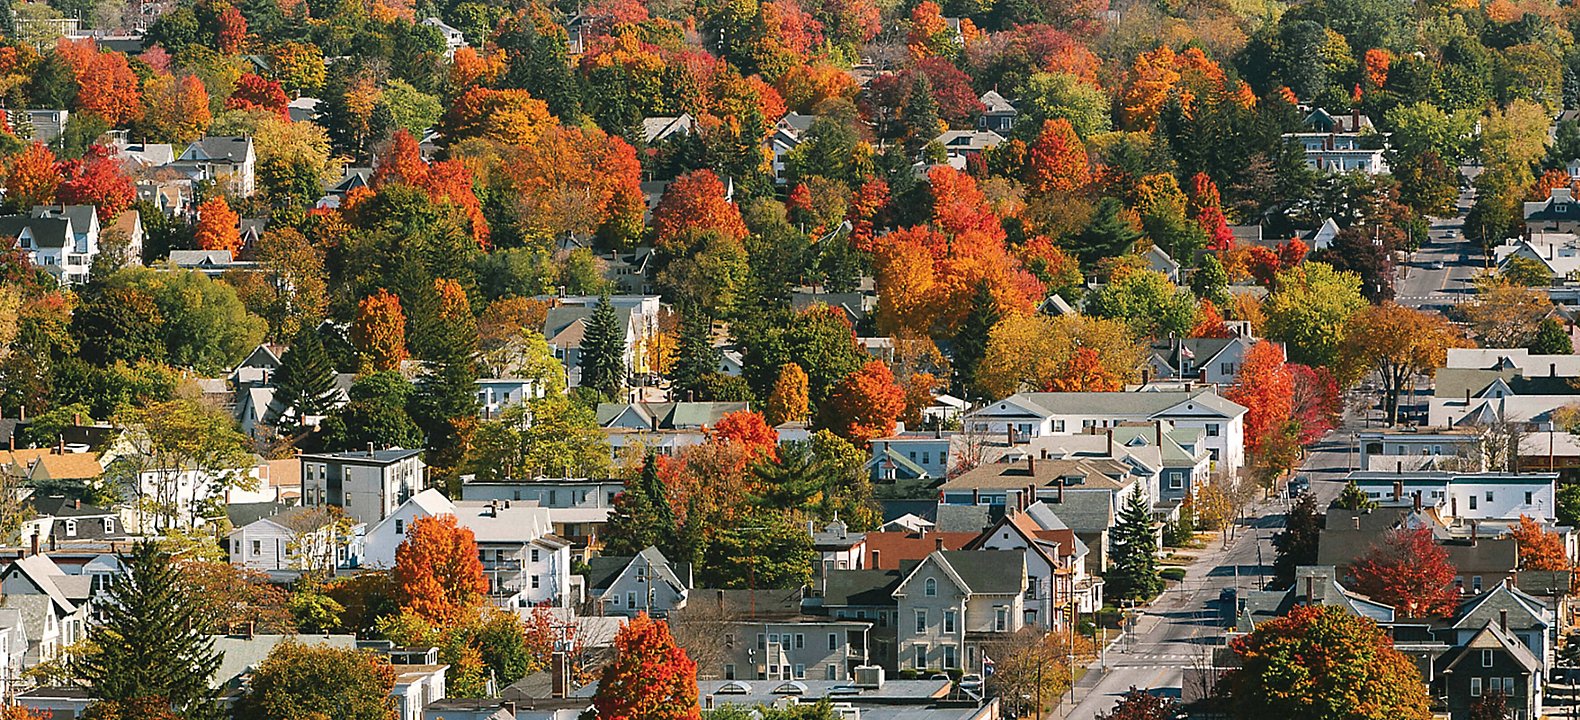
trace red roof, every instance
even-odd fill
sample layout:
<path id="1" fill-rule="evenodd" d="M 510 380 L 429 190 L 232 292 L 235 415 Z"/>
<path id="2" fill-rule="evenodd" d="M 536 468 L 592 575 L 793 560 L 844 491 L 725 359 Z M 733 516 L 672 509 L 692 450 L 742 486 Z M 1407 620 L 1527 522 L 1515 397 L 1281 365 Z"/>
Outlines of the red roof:
<path id="1" fill-rule="evenodd" d="M 882 532 L 870 532 L 865 535 L 866 550 L 865 567 L 873 569 L 898 569 L 903 561 L 920 561 L 936 550 L 940 549 L 949 551 L 965 549 L 966 545 L 978 537 L 978 533 L 960 532 L 927 532 L 923 533 L 886 531 Z"/>

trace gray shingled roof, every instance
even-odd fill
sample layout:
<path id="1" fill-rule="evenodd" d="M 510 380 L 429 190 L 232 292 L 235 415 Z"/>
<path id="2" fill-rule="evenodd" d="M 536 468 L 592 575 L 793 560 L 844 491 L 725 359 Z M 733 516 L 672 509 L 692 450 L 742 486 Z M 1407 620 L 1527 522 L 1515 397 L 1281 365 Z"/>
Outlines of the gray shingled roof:
<path id="1" fill-rule="evenodd" d="M 1025 591 L 1025 553 L 1021 550 L 961 550 L 938 552 L 971 591 L 978 594 L 1015 594 Z"/>
<path id="2" fill-rule="evenodd" d="M 863 569 L 859 570 L 835 570 L 828 573 L 824 588 L 823 605 L 831 607 L 851 606 L 856 607 L 872 607 L 895 604 L 892 594 L 903 578 L 902 570 L 886 570 Z"/>

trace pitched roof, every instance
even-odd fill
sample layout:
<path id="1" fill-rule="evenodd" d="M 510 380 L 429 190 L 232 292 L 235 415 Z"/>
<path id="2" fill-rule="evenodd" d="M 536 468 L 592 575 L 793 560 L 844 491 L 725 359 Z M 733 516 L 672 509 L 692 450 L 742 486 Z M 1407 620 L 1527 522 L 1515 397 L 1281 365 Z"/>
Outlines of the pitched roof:
<path id="1" fill-rule="evenodd" d="M 1510 626 L 1519 629 L 1537 627 L 1548 628 L 1547 620 L 1548 610 L 1542 601 L 1501 581 L 1484 592 L 1461 602 L 1455 614 L 1454 628 L 1459 629 L 1478 627 L 1490 621 L 1502 621 L 1502 613 L 1507 613 Z"/>
<path id="2" fill-rule="evenodd" d="M 1012 490 L 1034 485 L 1039 488 L 1054 487 L 1118 490 L 1130 486 L 1135 481 L 1130 466 L 1122 462 L 1106 458 L 1089 458 L 1041 459 L 1029 458 L 1024 462 L 1008 462 L 986 463 L 959 475 L 940 486 L 942 492 L 952 492 L 979 490 Z"/>
<path id="3" fill-rule="evenodd" d="M 1183 390 L 1168 390 L 1125 392 L 1041 392 L 1019 393 L 1000 401 L 999 405 L 1012 402 L 1047 416 L 1058 415 L 1100 415 L 1107 414 L 1148 417 L 1163 413 L 1190 402 L 1232 417 L 1246 412 L 1244 407 L 1223 398 L 1210 389 L 1189 391 Z"/>
<path id="4" fill-rule="evenodd" d="M 76 606 L 69 597 L 61 582 L 69 577 L 48 556 L 39 554 L 26 556 L 17 559 L 1 573 L 0 577 L 9 572 L 18 572 L 29 578 L 44 594 L 64 612 L 69 613 L 74 611 Z"/>
<path id="5" fill-rule="evenodd" d="M 899 568 L 885 569 L 832 570 L 827 575 L 823 592 L 823 605 L 828 606 L 854 606 L 865 607 L 894 605 L 893 594 L 903 578 Z"/>
<path id="6" fill-rule="evenodd" d="M 70 499 L 62 495 L 44 495 L 36 493 L 28 499 L 36 514 L 40 516 L 67 518 L 112 516 L 118 514 L 115 510 Z"/>
<path id="7" fill-rule="evenodd" d="M 39 218 L 17 215 L 0 216 L 0 236 L 15 238 L 19 236 L 26 230 L 31 229 L 32 241 L 36 247 L 64 248 L 69 239 L 70 221 L 60 218 Z"/>
<path id="8" fill-rule="evenodd" d="M 189 144 L 178 160 L 193 161 L 221 160 L 237 163 L 245 162 L 252 147 L 252 139 L 246 136 L 206 136 Z"/>
<path id="9" fill-rule="evenodd" d="M 980 102 L 985 106 L 984 114 L 1008 114 L 1012 115 L 1017 114 L 1016 108 L 1006 99 L 995 90 L 989 90 L 979 98 Z"/>
<path id="10" fill-rule="evenodd" d="M 909 572 L 901 584 L 902 588 L 921 566 L 929 562 L 935 562 L 970 594 L 1017 594 L 1025 591 L 1026 577 L 1024 554 L 1020 551 L 1006 550 L 956 550 L 952 551 L 935 551 Z"/>
<path id="11" fill-rule="evenodd" d="M 941 547 L 945 550 L 958 550 L 965 547 L 980 534 L 980 530 L 969 532 L 936 532 L 914 533 L 885 531 L 867 533 L 865 567 L 877 569 L 893 569 L 901 567 L 907 561 L 920 561 Z"/>
<path id="12" fill-rule="evenodd" d="M 58 453 L 41 456 L 34 466 L 34 474 L 41 470 L 51 479 L 58 480 L 86 480 L 100 477 L 105 470 L 91 453 Z"/>
<path id="13" fill-rule="evenodd" d="M 1489 649 L 1503 651 L 1527 672 L 1533 674 L 1540 672 L 1541 662 L 1525 645 L 1508 631 L 1503 629 L 1494 621 L 1488 621 L 1486 625 L 1461 647 L 1451 649 L 1444 657 L 1441 673 L 1449 673 L 1455 671 L 1460 663 L 1473 655 L 1480 655 L 1472 651 Z M 1469 666 L 1479 670 L 1479 658 Z"/>

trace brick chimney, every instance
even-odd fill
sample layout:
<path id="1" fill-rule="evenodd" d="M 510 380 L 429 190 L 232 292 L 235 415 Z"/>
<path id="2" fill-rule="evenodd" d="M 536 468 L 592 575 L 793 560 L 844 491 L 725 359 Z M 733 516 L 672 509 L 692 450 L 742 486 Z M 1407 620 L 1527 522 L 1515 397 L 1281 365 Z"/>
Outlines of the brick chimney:
<path id="1" fill-rule="evenodd" d="M 1508 611 L 1502 608 L 1499 612 L 1499 627 L 1503 630 L 1508 630 Z"/>

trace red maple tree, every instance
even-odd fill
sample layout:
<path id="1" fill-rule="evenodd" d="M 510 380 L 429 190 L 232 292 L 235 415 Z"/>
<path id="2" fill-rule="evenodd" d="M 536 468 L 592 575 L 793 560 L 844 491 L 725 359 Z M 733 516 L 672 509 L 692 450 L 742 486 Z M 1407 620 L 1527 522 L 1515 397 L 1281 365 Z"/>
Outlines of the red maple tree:
<path id="1" fill-rule="evenodd" d="M 11 157 L 8 163 L 5 185 L 6 191 L 6 204 L 13 209 L 24 212 L 35 206 L 52 204 L 55 200 L 60 181 L 56 166 L 56 156 L 40 142 L 32 142 L 21 152 Z"/>
<path id="2" fill-rule="evenodd" d="M 1027 179 L 1033 191 L 1039 193 L 1072 193 L 1086 186 L 1090 179 L 1090 167 L 1085 147 L 1066 118 L 1058 118 L 1044 122 L 1041 132 L 1029 148 Z"/>
<path id="3" fill-rule="evenodd" d="M 410 524 L 406 539 L 397 547 L 392 576 L 401 607 L 437 625 L 445 626 L 464 616 L 466 612 L 482 603 L 489 588 L 472 531 L 458 526 L 454 514 L 420 518 Z"/>
<path id="4" fill-rule="evenodd" d="M 1392 605 L 1406 617 L 1447 616 L 1454 611 L 1459 598 L 1453 584 L 1457 570 L 1449 561 L 1447 551 L 1435 542 L 1431 529 L 1426 527 L 1391 529 L 1360 558 L 1354 562 L 1351 568 L 1356 590 L 1382 602 Z"/>
<path id="5" fill-rule="evenodd" d="M 752 451 L 755 457 L 777 458 L 778 435 L 767 423 L 762 414 L 747 409 L 727 414 L 716 423 L 709 434 L 712 440 L 738 443 Z"/>
<path id="6" fill-rule="evenodd" d="M 1292 410 L 1293 392 L 1292 379 L 1285 363 L 1284 352 L 1279 345 L 1270 341 L 1260 341 L 1247 352 L 1235 385 L 1224 394 L 1226 398 L 1247 408 L 1244 424 L 1247 451 L 1256 454 L 1270 433 L 1282 427 L 1289 418 Z"/>
<path id="7" fill-rule="evenodd" d="M 621 628 L 615 639 L 614 659 L 605 666 L 593 703 L 597 716 L 603 720 L 700 720 L 701 715 L 697 699 L 696 665 L 675 642 L 665 621 L 652 619 L 642 612 Z"/>
<path id="8" fill-rule="evenodd" d="M 89 147 L 82 157 L 59 163 L 57 170 L 64 179 L 57 191 L 58 201 L 64 204 L 87 204 L 95 206 L 101 223 L 107 223 L 136 201 L 136 190 L 131 178 L 123 172 L 121 163 L 114 157 L 112 148 L 96 144 Z"/>
<path id="9" fill-rule="evenodd" d="M 216 17 L 216 25 L 215 38 L 221 52 L 227 54 L 233 54 L 239 51 L 246 39 L 248 32 L 247 22 L 241 12 L 235 6 L 228 6 Z"/>
<path id="10" fill-rule="evenodd" d="M 897 418 L 905 411 L 905 391 L 896 382 L 892 371 L 882 361 L 872 360 L 834 386 L 823 406 L 824 425 L 861 447 L 873 438 L 884 437 L 893 433 Z"/>
<path id="11" fill-rule="evenodd" d="M 1198 304 L 1198 310 L 1197 321 L 1187 335 L 1192 338 L 1231 338 L 1233 334 L 1226 325 L 1223 317 L 1212 300 L 1203 297 Z"/>
<path id="12" fill-rule="evenodd" d="M 1336 426 L 1342 411 L 1343 396 L 1330 369 L 1290 363 L 1288 367 L 1293 384 L 1291 417 L 1300 427 L 1299 441 L 1303 445 L 1309 445 L 1319 440 L 1329 431 Z"/>
<path id="13" fill-rule="evenodd" d="M 260 110 L 277 113 L 283 117 L 287 115 L 287 106 L 289 101 L 281 83 L 276 80 L 270 80 L 253 73 L 245 73 L 237 80 L 235 89 L 225 103 L 226 109 L 253 110 Z"/>
<path id="14" fill-rule="evenodd" d="M 714 230 L 736 240 L 742 240 L 749 234 L 738 209 L 726 196 L 727 190 L 716 174 L 704 169 L 686 173 L 667 186 L 652 218 L 652 224 L 658 249 L 672 251 L 678 249 L 689 230 Z"/>

